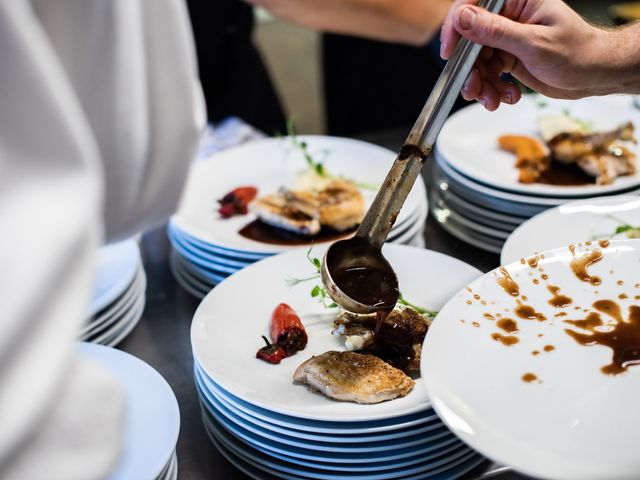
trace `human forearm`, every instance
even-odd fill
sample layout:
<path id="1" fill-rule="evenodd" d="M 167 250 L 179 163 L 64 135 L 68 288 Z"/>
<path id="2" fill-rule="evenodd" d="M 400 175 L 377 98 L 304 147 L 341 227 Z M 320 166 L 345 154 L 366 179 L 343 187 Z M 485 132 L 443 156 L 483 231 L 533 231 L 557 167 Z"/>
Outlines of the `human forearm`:
<path id="1" fill-rule="evenodd" d="M 602 32 L 603 41 L 598 60 L 602 72 L 603 82 L 601 87 L 607 91 L 603 93 L 640 94 L 640 23 L 635 23 L 631 25 Z"/>
<path id="2" fill-rule="evenodd" d="M 419 45 L 426 43 L 438 30 L 450 4 L 449 0 L 267 0 L 246 0 L 251 4 L 263 7 L 275 16 L 305 27 L 328 32 L 346 34 L 386 41 Z"/>

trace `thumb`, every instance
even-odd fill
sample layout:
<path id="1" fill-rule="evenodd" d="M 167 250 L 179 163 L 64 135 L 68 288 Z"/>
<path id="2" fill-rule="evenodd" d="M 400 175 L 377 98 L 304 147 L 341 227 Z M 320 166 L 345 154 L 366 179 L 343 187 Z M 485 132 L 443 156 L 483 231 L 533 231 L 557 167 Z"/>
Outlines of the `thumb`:
<path id="1" fill-rule="evenodd" d="M 518 57 L 531 39 L 528 26 L 508 19 L 500 15 L 494 14 L 475 6 L 463 5 L 454 13 L 453 22 L 455 29 L 464 37 L 471 41 L 490 47 L 506 51 Z"/>

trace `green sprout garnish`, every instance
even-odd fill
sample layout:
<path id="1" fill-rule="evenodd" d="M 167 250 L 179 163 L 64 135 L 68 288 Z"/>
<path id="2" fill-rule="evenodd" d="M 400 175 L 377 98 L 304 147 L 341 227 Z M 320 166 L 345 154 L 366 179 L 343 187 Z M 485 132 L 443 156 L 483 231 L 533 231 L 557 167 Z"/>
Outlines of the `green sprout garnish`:
<path id="1" fill-rule="evenodd" d="M 591 131 L 593 128 L 593 122 L 584 120 L 577 117 L 573 116 L 568 108 L 564 108 L 562 113 L 582 127 L 585 131 Z"/>
<path id="2" fill-rule="evenodd" d="M 349 181 L 359 188 L 364 190 L 377 191 L 379 186 L 353 180 L 343 177 L 334 175 L 327 171 L 323 162 L 329 152 L 324 150 L 318 154 L 312 155 L 307 142 L 300 140 L 296 133 L 293 119 L 289 119 L 286 124 L 287 132 L 287 136 L 291 141 L 294 147 L 300 151 L 306 162 L 309 169 L 324 179 L 335 180 L 340 179 Z M 281 134 L 276 136 L 284 138 Z M 323 159 L 317 159 L 319 155 Z"/>

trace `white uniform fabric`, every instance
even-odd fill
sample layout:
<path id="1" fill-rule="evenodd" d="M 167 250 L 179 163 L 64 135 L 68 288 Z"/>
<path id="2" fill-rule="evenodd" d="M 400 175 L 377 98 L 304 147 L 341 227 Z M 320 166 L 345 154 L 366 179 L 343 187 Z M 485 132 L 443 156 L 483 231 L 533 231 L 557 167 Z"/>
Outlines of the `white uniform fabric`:
<path id="1" fill-rule="evenodd" d="M 119 432 L 94 430 L 98 425 L 70 425 L 69 418 L 95 418 L 99 424 L 121 424 L 122 403 L 118 396 L 105 393 L 118 391 L 107 375 L 90 375 L 91 368 L 73 358 L 72 342 L 85 317 L 93 276 L 94 252 L 100 241 L 128 236 L 166 218 L 174 209 L 205 118 L 186 10 L 182 0 L 0 0 L 0 306 L 0 478 L 21 478 L 37 464 L 45 478 L 85 479 L 102 477 L 117 458 Z M 96 461 L 60 462 L 59 458 L 79 458 L 92 452 L 101 452 Z M 69 425 L 75 441 L 65 443 L 64 425 Z M 60 450 L 73 443 L 75 452 L 65 457 Z M 113 401 L 97 403 L 98 394 Z"/>

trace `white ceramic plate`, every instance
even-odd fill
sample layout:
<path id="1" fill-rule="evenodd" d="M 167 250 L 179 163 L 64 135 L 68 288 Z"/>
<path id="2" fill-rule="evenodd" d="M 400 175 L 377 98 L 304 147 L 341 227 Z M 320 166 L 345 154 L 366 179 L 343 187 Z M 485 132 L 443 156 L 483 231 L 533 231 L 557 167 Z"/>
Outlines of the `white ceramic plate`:
<path id="1" fill-rule="evenodd" d="M 199 299 L 204 298 L 208 292 L 212 289 L 214 285 L 206 284 L 199 279 L 187 272 L 185 270 L 175 252 L 171 252 L 169 259 L 169 265 L 172 273 L 177 282 L 189 293 Z"/>
<path id="2" fill-rule="evenodd" d="M 330 435 L 368 435 L 385 434 L 394 435 L 401 431 L 415 428 L 419 429 L 426 424 L 435 421 L 440 421 L 433 410 L 427 410 L 401 417 L 365 422 L 334 422 L 313 420 L 283 415 L 257 407 L 241 400 L 220 388 L 201 369 L 195 362 L 201 379 L 203 379 L 208 390 L 232 405 L 242 412 L 254 418 L 274 424 L 292 430 Z"/>
<path id="3" fill-rule="evenodd" d="M 510 232 L 504 230 L 504 227 L 500 228 L 491 227 L 480 223 L 473 219 L 465 216 L 449 206 L 445 200 L 440 199 L 433 208 L 434 214 L 438 217 L 447 216 L 460 225 L 467 229 L 497 240 L 498 241 L 503 241 L 507 239 L 510 234 Z"/>
<path id="4" fill-rule="evenodd" d="M 449 453 L 463 445 L 461 441 L 454 441 L 439 449 L 436 449 L 430 452 L 421 453 L 416 456 L 388 461 L 377 461 L 371 458 L 367 462 L 350 464 L 346 463 L 316 462 L 288 456 L 284 454 L 273 452 L 268 453 L 269 456 L 285 461 L 289 463 L 322 470 L 335 471 L 363 472 L 370 471 L 380 471 L 412 465 Z M 232 443 L 243 443 L 231 435 L 227 435 Z M 369 441 L 369 436 L 361 437 L 365 442 Z M 334 437 L 340 440 L 343 436 Z"/>
<path id="5" fill-rule="evenodd" d="M 262 260 L 229 277 L 210 292 L 200 305 L 194 317 L 191 334 L 194 355 L 203 370 L 216 384 L 241 399 L 268 410 L 291 416 L 329 421 L 364 421 L 395 417 L 427 409 L 430 402 L 421 394 L 420 379 L 411 393 L 403 398 L 374 405 L 361 405 L 353 403 L 332 401 L 292 382 L 292 374 L 299 364 L 310 357 L 330 350 L 343 349 L 342 340 L 330 334 L 332 321 L 327 319 L 326 311 L 309 293 L 314 283 L 304 283 L 292 288 L 284 284 L 287 278 L 307 278 L 315 272 L 306 258 L 307 248 L 302 248 L 289 253 Z M 432 309 L 439 309 L 457 289 L 479 274 L 476 269 L 460 261 L 439 253 L 410 247 L 387 244 L 384 251 L 399 277 L 400 288 L 404 295 L 414 303 Z M 272 311 L 281 302 L 287 303 L 298 312 L 309 335 L 309 343 L 304 351 L 285 359 L 278 367 L 255 359 L 256 350 L 261 346 L 261 335 L 267 335 Z M 313 255 L 321 259 L 326 247 L 313 249 Z"/>
<path id="6" fill-rule="evenodd" d="M 253 215 L 238 216 L 228 219 L 220 219 L 216 210 L 217 200 L 234 188 L 245 185 L 253 185 L 259 189 L 259 195 L 277 191 L 281 186 L 291 184 L 296 173 L 306 168 L 306 162 L 300 152 L 292 149 L 289 141 L 281 139 L 265 139 L 227 150 L 193 166 L 178 211 L 172 218 L 173 225 L 187 234 L 215 247 L 250 253 L 275 253 L 290 250 L 289 246 L 272 245 L 258 242 L 240 236 L 237 231 L 254 219 Z M 308 143 L 310 152 L 319 154 L 327 152 L 324 162 L 326 168 L 334 174 L 376 186 L 381 184 L 395 158 L 395 153 L 377 146 L 354 140 L 319 136 L 299 137 Z M 426 195 L 423 180 L 419 177 L 396 221 L 398 226 L 425 201 Z M 371 190 L 362 190 L 366 203 L 370 204 L 376 192 Z"/>
<path id="7" fill-rule="evenodd" d="M 123 313 L 130 309 L 140 292 L 142 278 L 139 278 L 144 275 L 140 267 L 132 282 L 127 288 L 123 294 L 108 307 L 104 309 L 96 316 L 88 320 L 87 324 L 80 331 L 80 335 L 90 335 L 122 316 Z"/>
<path id="8" fill-rule="evenodd" d="M 81 332 L 81 338 L 78 340 L 87 341 L 94 343 L 104 343 L 103 340 L 112 336 L 113 332 L 119 331 L 123 325 L 130 323 L 131 318 L 135 316 L 137 311 L 144 306 L 146 279 L 144 272 L 141 267 L 136 275 L 134 282 L 129 291 L 127 302 L 112 315 L 91 329 Z M 95 341 L 100 338 L 102 341 Z"/>
<path id="9" fill-rule="evenodd" d="M 138 324 L 143 315 L 145 306 L 145 299 L 143 296 L 138 304 L 134 312 L 126 324 L 125 323 L 119 331 L 114 331 L 112 335 L 105 341 L 101 343 L 110 347 L 114 347 L 116 346 L 127 337 Z"/>
<path id="10" fill-rule="evenodd" d="M 491 458 L 535 477 L 566 479 L 636 479 L 640 470 L 640 460 L 635 443 L 640 425 L 640 417 L 637 413 L 637 400 L 640 396 L 640 366 L 630 366 L 627 372 L 616 376 L 603 373 L 601 369 L 612 361 L 612 350 L 603 346 L 581 346 L 565 330 L 583 333 L 587 331 L 564 321 L 583 319 L 596 308 L 594 302 L 604 299 L 613 299 L 620 305 L 622 317 L 627 319 L 629 308 L 640 300 L 640 240 L 612 241 L 606 249 L 597 244 L 575 246 L 575 259 L 599 249 L 604 253 L 602 260 L 590 266 L 587 273 L 601 277 L 601 284 L 595 285 L 578 279 L 569 266 L 574 257 L 567 247 L 546 252 L 533 267 L 519 261 L 505 267 L 513 280 L 519 284 L 519 298 L 508 294 L 496 281 L 505 276 L 498 271 L 488 273 L 455 295 L 442 310 L 427 335 L 423 350 L 421 371 L 435 409 L 448 426 L 469 445 Z M 497 322 L 484 314 L 516 319 L 519 342 L 509 347 L 491 337 L 495 334 L 508 335 Z M 547 285 L 558 286 L 573 301 L 567 308 L 554 308 L 549 302 L 551 295 Z M 514 312 L 518 301 L 530 306 L 545 317 L 545 321 L 520 319 Z M 606 314 L 601 315 L 610 330 L 617 323 Z M 628 334 L 620 333 L 619 338 L 628 338 Z"/>
<path id="11" fill-rule="evenodd" d="M 350 478 L 361 478 L 356 474 L 350 474 L 347 470 L 342 474 L 327 475 L 310 469 L 305 469 L 269 456 L 265 456 L 262 452 L 251 449 L 237 440 L 212 420 L 204 414 L 205 429 L 220 452 L 238 468 L 253 478 L 286 479 L 305 480 L 311 478 L 321 478 L 325 480 L 338 480 Z M 369 474 L 362 478 L 370 479 L 377 478 L 401 478 L 405 480 L 431 479 L 438 480 L 450 480 L 458 477 L 481 463 L 485 460 L 473 452 L 466 452 L 450 460 L 448 464 L 433 468 L 429 471 L 423 471 L 419 473 L 411 473 L 407 470 L 391 474 L 383 472 L 381 477 Z"/>
<path id="12" fill-rule="evenodd" d="M 114 375 L 123 388 L 126 404 L 125 436 L 122 454 L 114 471 L 108 476 L 108 480 L 149 479 L 158 477 L 174 453 L 178 437 L 180 422 L 180 415 L 177 401 L 173 392 L 163 377 L 147 364 L 129 354 L 115 349 L 93 344 L 76 343 L 81 354 L 98 363 Z"/>
<path id="13" fill-rule="evenodd" d="M 461 213 L 468 217 L 477 218 L 479 222 L 485 223 L 492 222 L 504 228 L 514 228 L 518 226 L 529 218 L 510 215 L 495 211 L 489 209 L 473 203 L 458 196 L 448 188 L 448 183 L 442 181 L 432 189 L 431 193 L 436 195 L 437 199 L 441 198 Z"/>
<path id="14" fill-rule="evenodd" d="M 208 401 L 218 409 L 225 409 L 234 414 L 236 419 L 246 424 L 255 425 L 271 432 L 301 439 L 308 441 L 342 443 L 363 443 L 395 440 L 428 433 L 442 427 L 442 422 L 433 414 L 431 420 L 412 427 L 378 433 L 376 432 L 365 434 L 350 434 L 348 429 L 342 429 L 338 434 L 316 433 L 307 430 L 303 431 L 296 428 L 289 428 L 271 422 L 269 418 L 263 420 L 257 416 L 248 413 L 227 399 L 204 374 L 200 373 L 197 366 L 195 372 L 196 382 L 200 392 Z"/>
<path id="15" fill-rule="evenodd" d="M 640 183 L 640 171 L 633 175 L 618 178 L 610 185 L 559 186 L 540 184 L 523 184 L 518 182 L 518 172 L 514 165 L 514 155 L 499 148 L 497 142 L 499 135 L 510 134 L 538 136 L 537 120 L 540 116 L 561 113 L 567 109 L 572 116 L 591 123 L 594 130 L 606 130 L 613 129 L 630 120 L 636 128 L 640 128 L 640 111 L 632 105 L 632 97 L 592 97 L 579 100 L 558 100 L 543 98 L 547 106 L 542 108 L 534 97 L 526 94 L 519 103 L 513 106 L 505 105 L 495 112 L 488 112 L 479 104 L 471 105 L 455 113 L 447 120 L 437 141 L 437 151 L 455 170 L 476 181 L 498 189 L 529 195 L 580 197 L 608 194 L 638 187 Z M 640 151 L 636 146 L 631 149 L 638 155 Z"/>
<path id="16" fill-rule="evenodd" d="M 455 237 L 473 246 L 492 253 L 499 254 L 502 247 L 503 241 L 479 233 L 465 227 L 457 222 L 448 214 L 441 211 L 436 207 L 432 206 L 431 211 L 436 221 L 440 224 L 442 228 Z"/>
<path id="17" fill-rule="evenodd" d="M 511 263 L 525 257 L 529 257 L 535 253 L 566 245 L 605 238 L 625 238 L 626 234 L 616 235 L 616 229 L 626 224 L 640 228 L 640 196 L 623 195 L 625 196 L 602 197 L 570 202 L 547 211 L 534 217 L 517 228 L 506 241 L 502 251 L 501 264 Z"/>
<path id="18" fill-rule="evenodd" d="M 410 436 L 379 440 L 374 437 L 364 441 L 349 441 L 349 437 L 341 436 L 337 442 L 326 438 L 304 438 L 299 432 L 291 436 L 288 431 L 281 430 L 277 431 L 273 430 L 270 425 L 262 425 L 238 415 L 216 398 L 201 382 L 201 377 L 196 375 L 202 402 L 213 414 L 219 416 L 227 424 L 232 424 L 245 430 L 255 438 L 261 440 L 267 440 L 285 450 L 291 447 L 317 452 L 319 456 L 328 453 L 359 454 L 388 452 L 393 449 L 402 450 L 417 448 L 451 437 L 451 433 L 440 420 L 434 424 L 432 429 L 426 432 L 414 432 Z"/>
<path id="19" fill-rule="evenodd" d="M 88 316 L 93 316 L 118 298 L 126 289 L 130 285 L 141 262 L 139 247 L 136 241 L 132 239 L 102 247 L 99 249 L 92 296 Z"/>
<path id="20" fill-rule="evenodd" d="M 323 463 L 370 464 L 372 460 L 372 452 L 334 452 L 311 450 L 291 445 L 284 445 L 278 442 L 255 435 L 247 429 L 229 421 L 215 410 L 205 406 L 203 407 L 211 423 L 218 423 L 229 433 L 241 441 L 270 456 L 285 455 L 295 458 Z M 397 460 L 404 460 L 419 455 L 441 450 L 445 447 L 454 444 L 459 445 L 463 443 L 452 433 L 446 435 L 423 444 L 408 448 L 398 449 L 391 447 L 375 453 L 374 461 L 383 462 L 389 462 Z"/>

